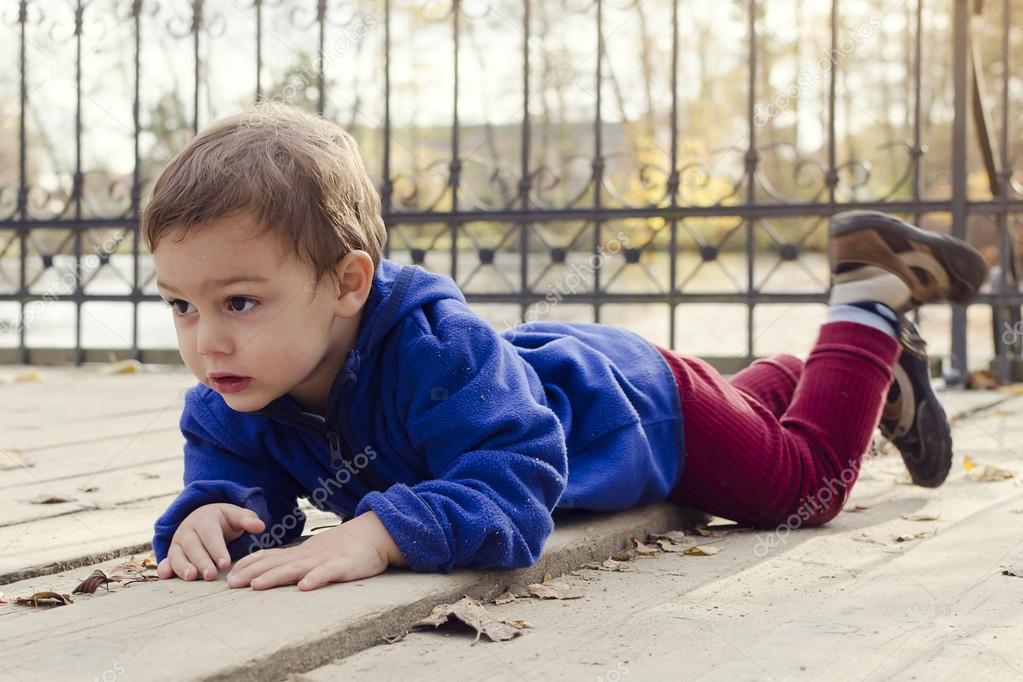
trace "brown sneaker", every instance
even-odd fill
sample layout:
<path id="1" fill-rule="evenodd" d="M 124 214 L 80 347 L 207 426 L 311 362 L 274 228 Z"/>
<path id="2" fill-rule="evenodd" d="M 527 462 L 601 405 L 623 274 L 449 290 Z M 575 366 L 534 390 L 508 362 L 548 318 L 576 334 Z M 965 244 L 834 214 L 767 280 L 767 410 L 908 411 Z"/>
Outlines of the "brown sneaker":
<path id="1" fill-rule="evenodd" d="M 833 215 L 829 222 L 829 232 L 834 284 L 832 304 L 875 299 L 884 303 L 900 315 L 921 304 L 944 300 L 961 303 L 972 298 L 987 278 L 988 265 L 980 253 L 964 241 L 945 235 L 920 229 L 893 216 L 878 211 L 848 211 Z"/>

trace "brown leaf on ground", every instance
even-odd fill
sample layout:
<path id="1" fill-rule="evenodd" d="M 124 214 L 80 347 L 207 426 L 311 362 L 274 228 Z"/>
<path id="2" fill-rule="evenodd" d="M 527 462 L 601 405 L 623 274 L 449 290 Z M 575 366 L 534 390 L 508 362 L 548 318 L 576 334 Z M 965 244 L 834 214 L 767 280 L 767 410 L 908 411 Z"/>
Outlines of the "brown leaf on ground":
<path id="1" fill-rule="evenodd" d="M 107 577 L 101 570 L 95 569 L 91 575 L 74 588 L 71 594 L 93 594 L 101 586 L 105 586 L 109 591 L 109 582 L 120 582 L 120 576 Z"/>
<path id="2" fill-rule="evenodd" d="M 69 495 L 58 494 L 42 493 L 30 500 L 30 504 L 57 504 L 75 501 L 77 499 Z"/>
<path id="3" fill-rule="evenodd" d="M 141 373 L 143 370 L 142 364 L 138 361 L 133 359 L 126 359 L 103 366 L 99 369 L 99 373 L 105 375 L 120 375 Z"/>
<path id="4" fill-rule="evenodd" d="M 590 562 L 583 564 L 582 568 L 594 570 L 599 570 L 612 572 L 615 571 L 623 571 L 627 570 L 626 563 L 609 558 L 600 563 Z"/>
<path id="5" fill-rule="evenodd" d="M 682 553 L 686 549 L 688 545 L 671 541 L 667 539 L 657 539 L 657 544 L 663 552 Z"/>
<path id="6" fill-rule="evenodd" d="M 727 535 L 729 531 L 718 529 L 714 529 L 702 524 L 699 524 L 692 529 L 699 535 L 703 537 L 723 537 Z"/>
<path id="7" fill-rule="evenodd" d="M 149 582 L 160 581 L 158 575 L 135 573 L 131 579 L 123 582 L 122 586 L 126 587 L 131 584 L 140 582 L 144 583 Z"/>
<path id="8" fill-rule="evenodd" d="M 384 636 L 383 639 L 387 644 L 392 644 L 396 643 L 405 639 L 408 633 L 407 631 L 397 635 L 391 636 Z"/>
<path id="9" fill-rule="evenodd" d="M 917 533 L 909 535 L 899 535 L 894 537 L 894 541 L 898 543 L 909 542 L 918 539 L 923 539 L 934 534 L 930 531 L 922 531 Z"/>
<path id="10" fill-rule="evenodd" d="M 52 591 L 43 591 L 35 593 L 28 597 L 16 597 L 13 603 L 23 605 L 30 605 L 38 607 L 42 601 L 44 606 L 60 606 L 74 603 L 70 595 L 57 593 Z"/>
<path id="11" fill-rule="evenodd" d="M 498 605 L 509 603 L 516 600 L 517 596 L 509 590 L 506 591 L 494 599 L 494 603 Z"/>
<path id="12" fill-rule="evenodd" d="M 998 381 L 988 369 L 981 369 L 969 373 L 965 383 L 965 388 L 973 390 L 982 390 L 995 389 L 1000 385 Z"/>
<path id="13" fill-rule="evenodd" d="M 584 597 L 584 592 L 578 588 L 575 588 L 562 583 L 534 583 L 527 586 L 530 595 L 536 597 L 543 599 L 574 599 Z"/>
<path id="14" fill-rule="evenodd" d="M 622 562 L 627 561 L 632 561 L 636 556 L 636 550 L 632 547 L 627 547 L 613 553 L 610 558 L 616 561 Z"/>
<path id="15" fill-rule="evenodd" d="M 934 521 L 938 520 L 940 516 L 940 512 L 935 512 L 933 513 L 924 513 L 902 514 L 901 517 L 906 520 L 923 522 L 930 521 Z"/>
<path id="16" fill-rule="evenodd" d="M 32 467 L 36 464 L 28 459 L 20 449 L 12 448 L 7 449 L 0 449 L 0 471 L 22 468 Z"/>
<path id="17" fill-rule="evenodd" d="M 963 464 L 967 477 L 974 481 L 980 482 L 991 481 L 1000 481 L 1010 479 L 1014 477 L 1016 473 L 990 465 L 983 465 L 976 462 L 968 457 L 963 457 Z"/>
<path id="18" fill-rule="evenodd" d="M 139 558 L 133 555 L 128 559 L 120 564 L 117 569 L 128 572 L 139 572 L 147 570 L 154 570 L 158 567 L 155 561 L 155 556 L 151 554 L 147 556 Z"/>
<path id="19" fill-rule="evenodd" d="M 684 544 L 687 540 L 684 532 L 680 530 L 673 530 L 666 533 L 653 533 L 649 534 L 648 539 L 653 541 L 666 540 L 679 544 Z"/>
<path id="20" fill-rule="evenodd" d="M 662 553 L 662 550 L 658 547 L 641 542 L 634 536 L 630 538 L 637 555 L 637 556 L 644 557 L 650 557 Z"/>
<path id="21" fill-rule="evenodd" d="M 412 629 L 435 628 L 453 619 L 463 623 L 476 630 L 476 636 L 472 643 L 479 641 L 481 635 L 485 635 L 492 641 L 504 641 L 522 634 L 524 627 L 518 624 L 524 621 L 508 621 L 494 617 L 485 608 L 480 601 L 468 597 L 464 597 L 454 604 L 442 604 L 435 606 L 429 615 L 412 625 Z"/>
<path id="22" fill-rule="evenodd" d="M 721 550 L 715 547 L 701 546 L 694 546 L 688 548 L 683 551 L 683 554 L 693 556 L 712 556 L 718 554 Z"/>
<path id="23" fill-rule="evenodd" d="M 1023 567 L 1011 567 L 1003 570 L 1002 575 L 1015 577 L 1019 577 L 1023 578 Z"/>

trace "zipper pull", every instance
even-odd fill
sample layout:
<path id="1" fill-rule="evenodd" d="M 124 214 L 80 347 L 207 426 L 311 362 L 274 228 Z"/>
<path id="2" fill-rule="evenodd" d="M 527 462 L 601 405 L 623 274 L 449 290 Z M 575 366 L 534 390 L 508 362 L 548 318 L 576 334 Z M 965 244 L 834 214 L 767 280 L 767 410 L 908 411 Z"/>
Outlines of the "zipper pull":
<path id="1" fill-rule="evenodd" d="M 341 448 L 339 435 L 333 430 L 327 432 L 326 436 L 331 450 L 331 464 L 336 468 L 341 468 L 345 462 Z"/>

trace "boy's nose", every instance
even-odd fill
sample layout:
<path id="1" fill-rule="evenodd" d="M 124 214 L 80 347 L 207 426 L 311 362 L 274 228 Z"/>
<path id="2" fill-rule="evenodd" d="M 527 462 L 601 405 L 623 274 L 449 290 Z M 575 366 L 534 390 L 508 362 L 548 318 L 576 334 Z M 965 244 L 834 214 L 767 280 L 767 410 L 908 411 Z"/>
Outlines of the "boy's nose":
<path id="1" fill-rule="evenodd" d="M 225 326 L 210 322 L 200 322 L 196 341 L 198 355 L 203 356 L 208 356 L 222 354 L 230 354 L 233 350 L 233 342 Z"/>

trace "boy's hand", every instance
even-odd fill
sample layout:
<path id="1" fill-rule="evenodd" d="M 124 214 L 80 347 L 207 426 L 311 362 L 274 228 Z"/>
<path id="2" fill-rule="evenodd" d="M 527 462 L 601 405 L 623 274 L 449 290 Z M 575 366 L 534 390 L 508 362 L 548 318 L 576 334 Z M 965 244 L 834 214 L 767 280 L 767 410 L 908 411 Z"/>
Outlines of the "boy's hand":
<path id="1" fill-rule="evenodd" d="M 213 503 L 197 508 L 182 521 L 175 532 L 167 556 L 158 564 L 158 576 L 164 580 L 176 575 L 190 581 L 201 575 L 205 581 L 217 580 L 220 570 L 231 564 L 227 544 L 242 536 L 245 532 L 260 533 L 265 525 L 255 512 L 230 503 Z"/>
<path id="2" fill-rule="evenodd" d="M 233 588 L 249 585 L 254 589 L 266 589 L 276 586 L 297 583 L 302 591 L 312 590 L 332 582 L 345 582 L 370 577 L 384 572 L 389 565 L 404 566 L 406 561 L 375 513 L 370 511 L 331 529 L 313 536 L 294 547 L 260 550 L 239 560 L 228 575 L 228 586 Z"/>

